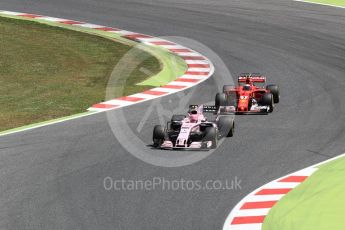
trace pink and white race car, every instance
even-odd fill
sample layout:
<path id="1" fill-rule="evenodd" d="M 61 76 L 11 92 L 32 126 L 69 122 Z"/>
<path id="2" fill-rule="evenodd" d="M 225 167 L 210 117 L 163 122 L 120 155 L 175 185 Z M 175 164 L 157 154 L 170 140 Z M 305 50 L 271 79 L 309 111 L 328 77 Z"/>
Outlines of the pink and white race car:
<path id="1" fill-rule="evenodd" d="M 153 145 L 155 148 L 168 149 L 213 149 L 217 147 L 218 140 L 223 137 L 232 137 L 234 133 L 234 120 L 232 116 L 224 116 L 217 114 L 215 121 L 210 121 L 204 116 L 204 112 L 215 112 L 215 106 L 191 105 L 187 116 L 183 115 L 173 115 L 171 119 L 164 128 L 160 125 L 155 125 L 153 132 Z"/>

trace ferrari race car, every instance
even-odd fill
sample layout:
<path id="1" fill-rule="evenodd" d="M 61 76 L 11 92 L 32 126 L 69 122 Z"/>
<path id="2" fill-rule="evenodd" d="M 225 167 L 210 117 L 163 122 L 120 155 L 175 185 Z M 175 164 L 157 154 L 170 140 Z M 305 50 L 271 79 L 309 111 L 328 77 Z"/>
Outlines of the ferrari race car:
<path id="1" fill-rule="evenodd" d="M 164 149 L 213 149 L 217 147 L 218 140 L 223 137 L 232 137 L 234 133 L 234 120 L 232 116 L 223 116 L 219 114 L 216 117 L 214 121 L 210 121 L 204 116 L 204 112 L 216 112 L 215 106 L 191 105 L 187 116 L 183 115 L 173 115 L 171 119 L 164 128 L 160 125 L 155 125 L 153 132 L 153 147 Z"/>
<path id="2" fill-rule="evenodd" d="M 221 106 L 225 106 L 234 114 L 267 114 L 273 112 L 275 102 L 279 104 L 280 96 L 279 86 L 271 84 L 265 86 L 266 78 L 260 74 L 254 73 L 256 74 L 241 74 L 238 78 L 238 86 L 224 85 L 222 93 L 217 93 L 215 99 L 215 104 L 217 109 Z"/>

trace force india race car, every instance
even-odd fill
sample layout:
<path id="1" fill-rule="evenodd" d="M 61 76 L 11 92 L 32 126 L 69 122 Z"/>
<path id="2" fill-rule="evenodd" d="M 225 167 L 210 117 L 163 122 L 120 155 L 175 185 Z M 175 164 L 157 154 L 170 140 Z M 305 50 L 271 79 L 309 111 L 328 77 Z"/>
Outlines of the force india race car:
<path id="1" fill-rule="evenodd" d="M 164 128 L 160 125 L 155 125 L 153 132 L 153 145 L 155 148 L 168 149 L 213 149 L 217 147 L 218 140 L 223 137 L 232 137 L 234 133 L 234 120 L 232 116 L 217 114 L 215 106 L 191 105 L 187 116 L 183 115 L 173 115 L 171 119 Z M 208 121 L 203 112 L 209 112 L 216 113 L 216 117 L 215 121 Z"/>
<path id="2" fill-rule="evenodd" d="M 235 114 L 267 114 L 272 112 L 274 108 L 274 103 L 279 103 L 280 97 L 279 86 L 271 84 L 264 86 L 267 78 L 259 74 L 254 74 L 241 74 L 238 78 L 238 86 L 223 85 L 223 93 L 217 93 L 215 100 L 215 104 L 218 109 L 221 106 L 227 106 L 228 112 L 231 112 Z M 257 85 L 261 83 L 262 87 Z"/>

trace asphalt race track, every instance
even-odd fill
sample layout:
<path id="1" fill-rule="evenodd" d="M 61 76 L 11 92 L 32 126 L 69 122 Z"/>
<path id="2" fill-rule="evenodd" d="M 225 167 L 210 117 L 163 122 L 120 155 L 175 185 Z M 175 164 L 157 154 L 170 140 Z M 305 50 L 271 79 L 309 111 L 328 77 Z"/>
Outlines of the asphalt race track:
<path id="1" fill-rule="evenodd" d="M 209 157 L 192 165 L 175 168 L 160 167 L 147 164 L 128 153 L 113 135 L 104 113 L 7 136 L 0 137 L 0 229 L 209 229 L 221 229 L 226 218 L 233 206 L 248 193 L 265 183 L 278 177 L 327 159 L 345 152 L 345 105 L 344 100 L 345 74 L 345 10 L 284 0 L 248 0 L 234 1 L 224 0 L 214 1 L 150 0 L 146 1 L 94 0 L 55 1 L 51 0 L 1 0 L 0 9 L 46 15 L 117 27 L 157 36 L 181 36 L 199 41 L 219 55 L 234 76 L 242 72 L 261 72 L 267 75 L 270 82 L 279 84 L 281 89 L 281 102 L 273 113 L 267 116 L 237 116 L 235 137 L 226 141 Z M 211 180 L 241 179 L 241 190 L 183 191 L 106 191 L 103 187 L 103 179 L 108 176 L 116 179 L 149 180 L 156 176 L 168 179 Z M 217 87 L 214 79 L 222 73 L 217 70 L 215 76 L 197 87 L 190 101 L 194 103 L 212 102 Z M 150 103 L 125 109 L 129 126 L 134 127 Z M 146 123 L 140 136 L 146 143 L 150 143 L 151 129 L 158 119 L 153 113 Z M 176 96 L 163 98 L 161 102 L 166 108 L 173 107 Z"/>

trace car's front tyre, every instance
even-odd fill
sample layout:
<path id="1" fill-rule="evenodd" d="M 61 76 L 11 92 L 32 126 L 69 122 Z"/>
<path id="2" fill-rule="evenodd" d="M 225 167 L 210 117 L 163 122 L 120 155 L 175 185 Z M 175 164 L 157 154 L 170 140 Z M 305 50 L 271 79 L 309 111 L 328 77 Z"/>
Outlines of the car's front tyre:
<path id="1" fill-rule="evenodd" d="M 269 113 L 273 112 L 274 108 L 274 102 L 273 95 L 270 93 L 266 93 L 262 96 L 261 101 L 261 103 L 259 103 L 265 106 L 268 106 L 269 107 L 268 111 Z"/>
<path id="2" fill-rule="evenodd" d="M 218 141 L 217 134 L 217 129 L 214 127 L 207 127 L 205 131 L 206 133 L 203 141 L 210 141 L 212 142 L 211 149 L 215 149 L 217 146 Z"/>
<path id="3" fill-rule="evenodd" d="M 165 136 L 164 128 L 160 125 L 156 125 L 153 130 L 153 147 L 157 148 L 160 147 L 163 142 L 164 142 Z"/>
<path id="4" fill-rule="evenodd" d="M 220 117 L 217 123 L 218 123 L 218 128 L 221 135 L 221 137 L 232 137 L 234 134 L 234 121 L 232 117 L 228 116 L 224 116 Z"/>

